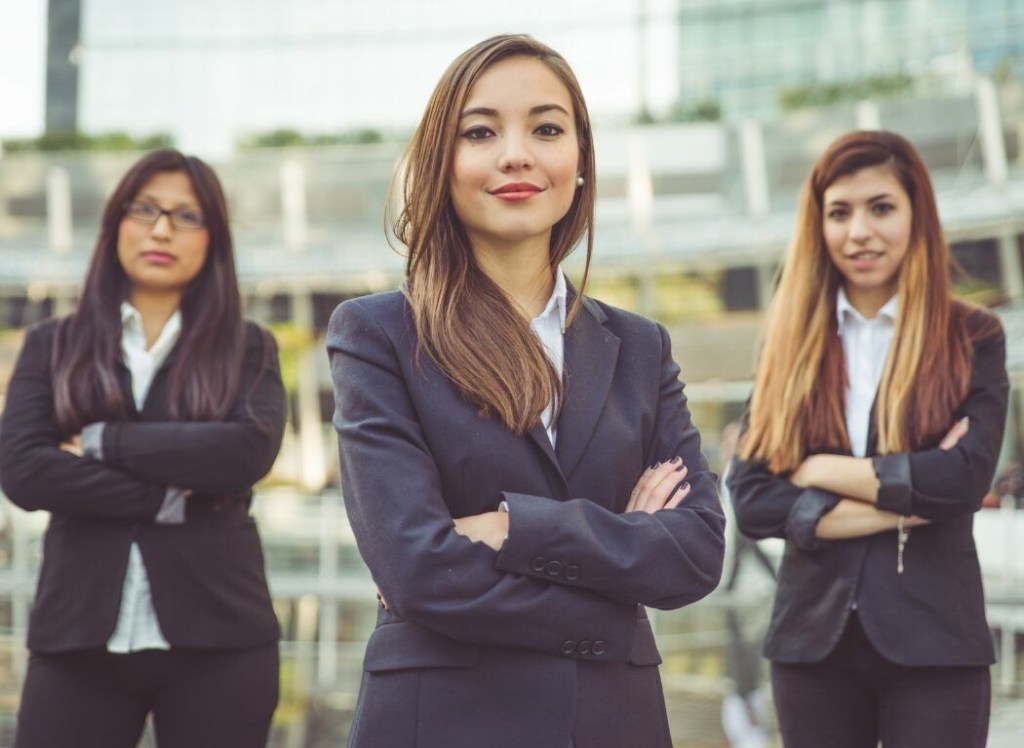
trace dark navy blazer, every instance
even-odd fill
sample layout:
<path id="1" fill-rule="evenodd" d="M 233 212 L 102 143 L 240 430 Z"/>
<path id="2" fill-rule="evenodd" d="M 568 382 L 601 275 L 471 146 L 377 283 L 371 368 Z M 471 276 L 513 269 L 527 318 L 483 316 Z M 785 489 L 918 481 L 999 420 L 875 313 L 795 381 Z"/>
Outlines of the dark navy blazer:
<path id="1" fill-rule="evenodd" d="M 284 394 L 273 337 L 252 323 L 247 323 L 245 356 L 239 396 L 225 421 L 171 421 L 168 416 L 169 366 L 178 352 L 176 346 L 156 373 L 141 411 L 135 409 L 128 368 L 120 366 L 128 414 L 121 420 L 107 422 L 103 432 L 103 463 L 58 449 L 62 439 L 54 420 L 51 357 L 56 319 L 29 329 L 9 386 L 0 435 L 0 481 L 9 500 L 25 509 L 51 511 L 38 584 L 27 641 L 31 650 L 49 652 L 105 647 L 116 625 L 131 543 L 137 542 L 142 553 L 161 630 L 172 647 L 239 648 L 274 643 L 280 634 L 268 591 L 259 536 L 249 510 L 253 484 L 271 468 L 283 435 Z M 169 485 L 191 490 L 184 524 L 159 524 L 154 521 Z"/>
<path id="2" fill-rule="evenodd" d="M 642 605 L 674 609 L 706 596 L 719 582 L 723 553 L 723 518 L 712 473 L 708 469 L 686 403 L 665 330 L 649 321 L 588 299 L 565 335 L 565 401 L 557 426 L 557 448 L 553 448 L 542 425 L 520 438 L 464 400 L 425 354 L 419 355 L 409 305 L 398 291 L 347 301 L 334 312 L 327 338 L 334 385 L 344 500 L 360 551 L 387 602 L 366 650 L 364 679 L 348 745 L 361 747 L 478 748 L 566 748 L 572 736 L 579 747 L 671 747 L 657 664 L 661 662 Z M 692 491 L 680 507 L 653 513 L 623 513 L 632 488 L 645 467 L 678 455 L 687 463 Z M 508 503 L 511 530 L 500 553 L 455 533 L 452 518 L 496 510 L 503 499 Z"/>
<path id="3" fill-rule="evenodd" d="M 916 452 L 872 457 L 880 485 L 877 508 L 931 519 L 931 524 L 912 529 L 904 552 L 904 573 L 898 574 L 896 530 L 856 538 L 826 541 L 815 538 L 816 524 L 841 499 L 837 494 L 816 489 L 802 489 L 769 471 L 763 461 L 734 459 L 727 474 L 739 529 L 753 538 L 778 537 L 787 539 L 771 621 L 764 649 L 767 658 L 782 663 L 808 663 L 823 660 L 839 640 L 851 610 L 856 607 L 861 624 L 876 649 L 891 662 L 915 666 L 991 665 L 995 658 L 986 618 L 981 574 L 973 534 L 973 516 L 991 485 L 1004 432 L 1008 393 L 1004 335 L 989 313 L 978 311 L 968 320 L 969 330 L 989 329 L 987 335 L 976 335 L 969 393 L 956 411 L 955 418 L 969 417 L 969 431 L 952 450 L 941 450 L 936 444 Z M 869 437 L 869 454 L 875 454 L 874 430 Z"/>

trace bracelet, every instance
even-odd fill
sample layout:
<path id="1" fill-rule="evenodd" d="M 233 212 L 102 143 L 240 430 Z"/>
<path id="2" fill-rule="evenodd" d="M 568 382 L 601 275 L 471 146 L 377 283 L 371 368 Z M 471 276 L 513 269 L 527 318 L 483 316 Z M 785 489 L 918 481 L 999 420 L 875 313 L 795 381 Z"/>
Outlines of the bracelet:
<path id="1" fill-rule="evenodd" d="M 901 575 L 904 571 L 904 555 L 905 547 L 909 538 L 909 532 L 905 527 L 906 516 L 900 515 L 897 521 L 897 573 Z"/>

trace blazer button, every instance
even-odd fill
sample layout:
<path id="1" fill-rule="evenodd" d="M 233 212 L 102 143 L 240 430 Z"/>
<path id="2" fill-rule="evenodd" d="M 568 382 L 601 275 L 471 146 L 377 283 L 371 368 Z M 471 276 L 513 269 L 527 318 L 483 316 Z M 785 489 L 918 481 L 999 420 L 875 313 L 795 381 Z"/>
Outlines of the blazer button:
<path id="1" fill-rule="evenodd" d="M 602 640 L 598 640 L 593 643 L 591 649 L 591 653 L 597 656 L 600 656 L 604 654 L 606 650 L 606 644 Z"/>
<path id="2" fill-rule="evenodd" d="M 576 565 L 569 565 L 565 567 L 564 575 L 565 579 L 569 581 L 575 581 L 579 579 L 579 567 Z"/>
<path id="3" fill-rule="evenodd" d="M 584 640 L 580 642 L 577 646 L 576 651 L 581 655 L 587 655 L 591 653 L 592 649 L 592 642 Z"/>
<path id="4" fill-rule="evenodd" d="M 553 560 L 548 562 L 546 566 L 546 573 L 550 576 L 559 576 L 562 571 L 562 565 L 558 560 Z"/>
<path id="5" fill-rule="evenodd" d="M 535 556 L 531 561 L 531 568 L 534 572 L 541 573 L 545 572 L 546 562 L 547 564 L 545 557 L 541 556 Z"/>
<path id="6" fill-rule="evenodd" d="M 576 642 L 572 640 L 567 640 L 562 643 L 561 648 L 561 652 L 566 655 L 575 654 L 576 650 Z"/>

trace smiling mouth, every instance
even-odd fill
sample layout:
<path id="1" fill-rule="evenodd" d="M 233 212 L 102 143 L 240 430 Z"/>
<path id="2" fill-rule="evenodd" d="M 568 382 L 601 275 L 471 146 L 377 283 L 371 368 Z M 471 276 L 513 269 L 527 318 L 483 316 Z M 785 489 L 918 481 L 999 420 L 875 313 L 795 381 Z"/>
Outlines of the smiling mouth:
<path id="1" fill-rule="evenodd" d="M 869 250 L 862 250 L 847 256 L 847 259 L 855 261 L 869 261 L 877 259 L 883 255 L 883 251 Z"/>
<path id="2" fill-rule="evenodd" d="M 527 183 L 513 183 L 504 185 L 491 191 L 490 195 L 506 201 L 519 201 L 528 199 L 543 191 L 535 185 Z"/>

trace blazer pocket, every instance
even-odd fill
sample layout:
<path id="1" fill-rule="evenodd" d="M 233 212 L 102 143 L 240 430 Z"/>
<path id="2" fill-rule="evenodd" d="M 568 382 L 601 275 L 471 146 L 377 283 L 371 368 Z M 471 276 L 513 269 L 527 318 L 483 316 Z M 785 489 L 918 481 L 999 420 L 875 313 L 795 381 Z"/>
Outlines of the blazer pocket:
<path id="1" fill-rule="evenodd" d="M 457 641 L 407 622 L 396 622 L 379 626 L 372 634 L 368 642 L 364 659 L 364 670 L 371 672 L 391 671 L 412 668 L 443 667 L 472 667 L 479 662 L 479 649 L 477 645 Z"/>

